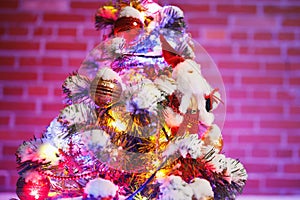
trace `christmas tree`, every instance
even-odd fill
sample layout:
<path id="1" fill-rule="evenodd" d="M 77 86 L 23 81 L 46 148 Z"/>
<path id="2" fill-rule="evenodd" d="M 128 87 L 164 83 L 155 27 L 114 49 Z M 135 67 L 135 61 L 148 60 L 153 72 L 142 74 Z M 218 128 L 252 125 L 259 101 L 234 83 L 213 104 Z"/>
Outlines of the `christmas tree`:
<path id="1" fill-rule="evenodd" d="M 149 0 L 132 0 L 128 2 L 116 2 L 100 7 L 95 15 L 96 27 L 103 34 L 103 40 L 84 60 L 79 70 L 70 75 L 64 82 L 62 86 L 65 97 L 65 107 L 44 132 L 40 138 L 35 137 L 21 144 L 16 154 L 20 177 L 17 183 L 17 194 L 21 200 L 64 199 L 70 198 L 83 199 L 128 199 L 141 200 L 147 199 L 174 200 L 235 199 L 237 194 L 241 193 L 247 178 L 247 174 L 242 164 L 237 160 L 225 157 L 222 153 L 223 140 L 220 129 L 216 122 L 214 111 L 225 105 L 221 98 L 221 91 L 211 86 L 204 75 L 208 65 L 213 63 L 202 49 L 193 42 L 187 30 L 183 11 L 175 6 L 161 6 Z M 213 75 L 212 82 L 218 79 Z"/>

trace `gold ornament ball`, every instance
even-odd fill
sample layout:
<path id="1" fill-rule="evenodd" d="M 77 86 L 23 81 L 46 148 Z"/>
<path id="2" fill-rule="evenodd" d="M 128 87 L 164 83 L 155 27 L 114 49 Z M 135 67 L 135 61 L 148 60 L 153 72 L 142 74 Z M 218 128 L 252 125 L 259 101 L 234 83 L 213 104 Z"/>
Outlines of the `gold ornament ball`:
<path id="1" fill-rule="evenodd" d="M 108 106 L 117 102 L 118 102 L 122 93 L 122 87 L 120 83 L 116 80 L 105 80 L 101 78 L 97 78 L 92 82 L 91 87 L 91 95 L 93 98 L 96 105 L 101 106 Z"/>

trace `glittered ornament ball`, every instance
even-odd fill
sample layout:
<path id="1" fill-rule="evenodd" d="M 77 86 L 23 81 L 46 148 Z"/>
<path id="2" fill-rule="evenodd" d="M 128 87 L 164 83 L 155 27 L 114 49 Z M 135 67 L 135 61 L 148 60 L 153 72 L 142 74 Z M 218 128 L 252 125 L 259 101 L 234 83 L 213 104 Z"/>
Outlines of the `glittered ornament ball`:
<path id="1" fill-rule="evenodd" d="M 48 178 L 45 178 L 41 180 L 36 180 L 35 182 L 31 181 L 26 182 L 25 179 L 26 178 L 20 177 L 17 182 L 17 188 L 16 192 L 20 200 L 42 200 L 47 199 L 50 188 L 50 182 Z"/>

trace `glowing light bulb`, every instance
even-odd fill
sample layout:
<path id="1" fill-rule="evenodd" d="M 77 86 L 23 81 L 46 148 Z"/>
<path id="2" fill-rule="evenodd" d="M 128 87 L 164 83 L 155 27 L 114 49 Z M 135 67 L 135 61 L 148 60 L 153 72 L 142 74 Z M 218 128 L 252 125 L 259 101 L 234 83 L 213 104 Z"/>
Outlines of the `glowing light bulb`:
<path id="1" fill-rule="evenodd" d="M 58 154 L 59 156 L 59 152 L 57 148 L 52 145 L 48 143 L 46 143 L 42 144 L 39 148 L 39 150 L 38 152 L 39 156 L 43 159 L 45 159 L 46 162 L 50 162 L 55 165 L 56 164 L 58 163 L 59 159 Z"/>

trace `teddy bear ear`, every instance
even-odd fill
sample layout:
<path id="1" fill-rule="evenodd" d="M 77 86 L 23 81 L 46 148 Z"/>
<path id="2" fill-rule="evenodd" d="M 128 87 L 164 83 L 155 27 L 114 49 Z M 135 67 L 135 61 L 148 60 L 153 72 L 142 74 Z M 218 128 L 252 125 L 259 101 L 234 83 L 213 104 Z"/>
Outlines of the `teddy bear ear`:
<path id="1" fill-rule="evenodd" d="M 177 53 L 175 49 L 169 44 L 163 35 L 160 35 L 160 39 L 162 46 L 162 53 L 164 58 L 169 65 L 171 65 L 172 68 L 175 68 L 176 65 L 184 61 L 185 61 L 185 59 Z"/>

